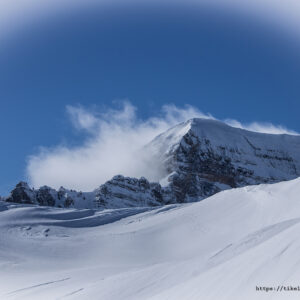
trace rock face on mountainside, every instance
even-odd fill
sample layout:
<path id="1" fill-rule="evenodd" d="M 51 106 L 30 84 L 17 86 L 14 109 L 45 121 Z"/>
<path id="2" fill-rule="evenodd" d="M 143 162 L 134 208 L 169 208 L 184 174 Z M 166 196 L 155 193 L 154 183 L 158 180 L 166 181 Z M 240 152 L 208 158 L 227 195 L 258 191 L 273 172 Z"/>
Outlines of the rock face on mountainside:
<path id="1" fill-rule="evenodd" d="M 144 206 L 159 206 L 165 204 L 164 193 L 159 183 L 150 183 L 147 179 L 143 177 L 139 179 L 129 177 L 125 177 L 121 175 L 118 175 L 112 178 L 114 179 L 108 181 L 99 188 L 95 193 L 95 205 L 98 207 L 105 207 L 110 208 L 121 207 Z"/>
<path id="2" fill-rule="evenodd" d="M 5 197 L 5 201 L 23 204 L 36 204 L 42 206 L 70 207 L 75 207 L 75 201 L 76 203 L 76 207 L 81 208 L 89 207 L 91 206 L 87 198 L 93 193 L 83 193 L 65 189 L 62 187 L 57 191 L 54 189 L 47 186 L 44 186 L 36 190 L 29 187 L 29 185 L 25 182 L 19 182 L 16 186 L 12 191 L 9 197 Z"/>
<path id="3" fill-rule="evenodd" d="M 46 186 L 44 186 L 36 190 L 29 187 L 27 183 L 23 182 L 18 183 L 9 196 L 5 200 L 9 202 L 24 204 L 36 204 L 42 206 L 70 207 L 81 208 L 115 208 L 145 206 L 160 206 L 166 204 L 166 197 L 164 197 L 167 193 L 164 191 L 159 183 L 151 183 L 143 177 L 139 179 L 135 178 L 125 177 L 121 175 L 117 175 L 94 191 L 90 193 L 82 192 L 77 192 L 73 190 L 68 190 L 61 187 L 58 191 Z"/>
<path id="4" fill-rule="evenodd" d="M 204 198 L 224 189 L 263 183 L 273 183 L 292 179 L 300 176 L 300 136 L 267 134 L 251 132 L 246 130 L 231 127 L 219 121 L 203 119 L 192 119 L 173 128 L 162 134 L 152 141 L 149 146 L 159 156 L 165 167 L 166 175 L 164 181 L 175 194 L 176 202 L 185 202 L 196 201 L 200 198 Z"/>
<path id="5" fill-rule="evenodd" d="M 153 155 L 153 161 L 158 162 L 163 174 L 156 180 L 161 183 L 151 183 L 143 177 L 139 179 L 118 175 L 90 193 L 78 192 L 61 188 L 57 191 L 49 187 L 45 186 L 37 190 L 31 189 L 25 182 L 20 182 L 5 201 L 20 203 L 62 207 L 91 208 L 115 208 L 137 206 L 156 206 L 173 203 L 183 203 L 201 200 L 225 189 L 263 183 L 272 183 L 292 179 L 300 176 L 300 136 L 267 134 L 251 132 L 246 130 L 231 127 L 219 121 L 203 119 L 193 119 L 176 126 L 155 138 L 152 142 L 145 146 L 144 150 Z"/>

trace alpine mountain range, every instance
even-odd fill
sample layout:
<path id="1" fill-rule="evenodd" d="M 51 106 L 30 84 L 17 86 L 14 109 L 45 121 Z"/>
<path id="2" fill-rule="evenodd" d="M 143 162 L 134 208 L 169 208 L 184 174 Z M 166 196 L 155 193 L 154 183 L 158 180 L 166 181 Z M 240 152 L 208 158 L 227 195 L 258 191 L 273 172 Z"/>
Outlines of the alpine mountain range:
<path id="1" fill-rule="evenodd" d="M 38 189 L 30 188 L 26 182 L 18 183 L 9 196 L 0 198 L 7 202 L 48 206 L 98 209 L 111 208 L 142 207 L 152 207 L 170 204 L 196 202 L 224 190 L 234 188 L 265 183 L 274 183 L 290 180 L 300 176 L 300 136 L 284 134 L 273 134 L 259 133 L 229 126 L 223 122 L 209 119 L 194 118 L 177 125 L 164 132 L 155 138 L 141 150 L 149 153 L 148 160 L 158 162 L 152 166 L 158 166 L 160 176 L 157 182 L 149 182 L 144 176 L 139 179 L 116 174 L 112 179 L 106 182 L 91 192 L 82 192 L 61 188 L 57 190 L 47 186 L 43 186 Z"/>

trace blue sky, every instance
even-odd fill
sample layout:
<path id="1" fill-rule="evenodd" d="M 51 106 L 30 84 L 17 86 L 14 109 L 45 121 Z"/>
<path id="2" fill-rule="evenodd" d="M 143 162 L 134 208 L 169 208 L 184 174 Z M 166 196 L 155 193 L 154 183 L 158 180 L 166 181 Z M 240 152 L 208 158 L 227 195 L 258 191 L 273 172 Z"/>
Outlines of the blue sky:
<path id="1" fill-rule="evenodd" d="M 265 122 L 282 125 L 300 133 L 299 113 L 300 109 L 300 64 L 298 44 L 292 36 L 284 35 L 282 31 L 258 19 L 249 18 L 229 11 L 201 9 L 190 6 L 119 6 L 94 9 L 83 9 L 36 20 L 5 37 L 0 46 L 0 133 L 1 140 L 0 155 L 0 194 L 5 194 L 20 180 L 27 179 L 26 168 L 29 156 L 40 152 L 40 145 L 50 149 L 59 145 L 70 147 L 81 145 L 88 137 L 85 131 L 75 129 L 66 110 L 67 105 L 99 112 L 120 106 L 125 98 L 136 108 L 138 118 L 145 119 L 161 114 L 161 107 L 166 104 L 173 104 L 179 107 L 189 104 L 205 113 L 210 113 L 218 119 L 232 118 L 244 123 Z"/>

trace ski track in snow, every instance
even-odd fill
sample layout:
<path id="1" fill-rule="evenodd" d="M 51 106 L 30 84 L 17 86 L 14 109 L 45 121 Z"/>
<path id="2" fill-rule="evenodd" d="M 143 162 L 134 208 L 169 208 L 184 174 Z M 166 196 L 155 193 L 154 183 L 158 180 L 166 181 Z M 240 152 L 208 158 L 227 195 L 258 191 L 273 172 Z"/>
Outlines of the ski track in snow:
<path id="1" fill-rule="evenodd" d="M 84 288 L 81 288 L 65 295 L 58 299 L 61 299 L 69 297 L 84 290 Z"/>
<path id="2" fill-rule="evenodd" d="M 35 285 L 28 287 L 22 288 L 11 292 L 7 294 L 8 296 L 14 294 L 28 290 L 37 288 L 48 285 L 58 283 L 56 282 L 60 282 L 65 281 L 71 279 L 69 278 L 63 278 L 63 279 L 47 282 Z"/>
<path id="3" fill-rule="evenodd" d="M 262 229 L 247 236 L 238 243 L 234 244 L 230 244 L 228 245 L 210 258 L 209 262 L 212 266 L 221 263 L 239 255 L 248 250 L 264 242 L 285 230 L 296 224 L 300 222 L 300 218 L 284 221 L 277 224 L 272 225 Z M 281 254 L 287 250 L 285 247 Z"/>

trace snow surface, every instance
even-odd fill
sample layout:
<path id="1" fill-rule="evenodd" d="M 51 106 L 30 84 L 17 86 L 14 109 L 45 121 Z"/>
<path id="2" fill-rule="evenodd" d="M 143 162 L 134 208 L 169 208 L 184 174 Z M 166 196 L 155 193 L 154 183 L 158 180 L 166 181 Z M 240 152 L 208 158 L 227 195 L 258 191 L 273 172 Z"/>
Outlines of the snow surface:
<path id="1" fill-rule="evenodd" d="M 256 291 L 256 286 L 276 287 L 281 286 L 298 286 L 300 282 L 300 178 L 294 180 L 270 185 L 261 185 L 223 191 L 200 202 L 180 205 L 171 205 L 158 208 L 139 208 L 113 209 L 100 211 L 85 209 L 65 209 L 11 204 L 0 201 L 0 299 L 145 299 L 202 299 L 206 300 L 265 299 L 300 299 L 300 291 L 270 292 Z"/>

